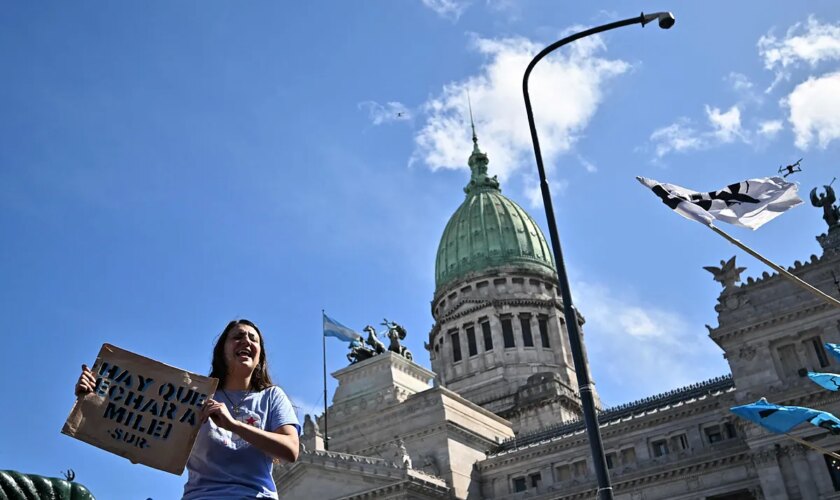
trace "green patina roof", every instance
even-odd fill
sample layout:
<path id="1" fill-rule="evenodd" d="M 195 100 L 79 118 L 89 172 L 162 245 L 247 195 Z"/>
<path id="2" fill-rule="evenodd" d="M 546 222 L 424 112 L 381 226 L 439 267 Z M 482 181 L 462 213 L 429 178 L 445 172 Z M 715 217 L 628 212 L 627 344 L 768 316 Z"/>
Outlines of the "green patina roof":
<path id="1" fill-rule="evenodd" d="M 464 188 L 466 199 L 455 212 L 447 224 L 441 239 L 436 258 L 436 291 L 468 274 L 500 267 L 513 266 L 545 274 L 551 277 L 557 276 L 550 249 L 541 230 L 527 212 L 514 202 L 501 194 L 498 179 L 487 175 L 488 156 L 479 150 L 476 138 L 473 134 L 474 148 L 468 162 L 472 173 L 469 184 Z"/>

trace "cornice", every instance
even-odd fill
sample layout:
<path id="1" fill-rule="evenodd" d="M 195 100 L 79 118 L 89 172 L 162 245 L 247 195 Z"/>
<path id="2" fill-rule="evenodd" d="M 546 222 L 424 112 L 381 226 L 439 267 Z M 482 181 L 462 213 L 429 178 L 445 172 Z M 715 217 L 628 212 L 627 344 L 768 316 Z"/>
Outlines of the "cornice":
<path id="1" fill-rule="evenodd" d="M 808 307 L 799 309 L 788 313 L 779 315 L 750 324 L 746 326 L 731 329 L 726 327 L 709 328 L 709 334 L 710 338 L 719 344 L 750 332 L 763 329 L 768 327 L 792 322 L 804 316 L 808 316 L 829 310 L 830 306 L 824 302 L 820 302 Z"/>
<path id="2" fill-rule="evenodd" d="M 539 299 L 511 297 L 513 298 L 499 298 L 490 300 L 465 298 L 458 301 L 451 309 L 456 309 L 464 304 L 476 304 L 475 306 L 445 314 L 436 321 L 429 335 L 430 341 L 433 340 L 434 336 L 441 330 L 441 326 L 448 323 L 467 316 L 483 309 L 491 307 L 496 308 L 503 306 L 509 306 L 520 307 L 524 306 L 545 308 L 543 309 L 555 308 L 562 311 L 563 305 L 562 300 L 558 298 Z M 578 313 L 580 323 L 583 324 L 583 317 Z M 561 315 L 560 320 L 564 321 Z"/>

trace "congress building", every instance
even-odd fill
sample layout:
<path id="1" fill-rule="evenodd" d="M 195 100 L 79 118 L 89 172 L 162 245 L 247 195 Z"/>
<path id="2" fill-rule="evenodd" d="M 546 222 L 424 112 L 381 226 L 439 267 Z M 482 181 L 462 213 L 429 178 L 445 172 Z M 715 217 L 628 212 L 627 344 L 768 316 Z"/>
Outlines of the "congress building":
<path id="1" fill-rule="evenodd" d="M 474 139 L 466 197 L 444 228 L 435 262 L 436 286 L 431 307 L 435 322 L 426 344 L 432 371 L 391 350 L 363 357 L 332 374 L 339 383 L 328 411 L 329 451 L 324 451 L 323 416 L 305 418 L 300 460 L 274 468 L 281 499 L 595 499 L 596 481 L 586 433 L 551 250 L 537 224 L 525 210 L 502 194 L 497 179 L 488 175 L 488 158 Z M 840 397 L 815 385 L 805 375 L 807 371 L 840 372 L 840 364 L 824 352 L 822 342 L 840 342 L 840 311 L 774 273 L 741 282 L 733 262 L 714 278 L 724 286 L 716 304 L 717 327 L 707 326 L 710 339 L 723 350 L 732 373 L 613 408 L 602 408 L 596 393 L 595 398 L 605 453 L 615 498 L 625 500 L 655 500 L 840 499 L 840 465 L 810 447 L 735 418 L 728 408 L 764 397 L 777 404 L 804 406 L 840 413 Z M 823 254 L 793 263 L 789 271 L 836 298 L 835 276 L 840 276 L 840 228 L 836 223 L 818 238 Z M 840 450 L 840 437 L 806 424 L 793 430 L 794 437 L 827 450 Z"/>

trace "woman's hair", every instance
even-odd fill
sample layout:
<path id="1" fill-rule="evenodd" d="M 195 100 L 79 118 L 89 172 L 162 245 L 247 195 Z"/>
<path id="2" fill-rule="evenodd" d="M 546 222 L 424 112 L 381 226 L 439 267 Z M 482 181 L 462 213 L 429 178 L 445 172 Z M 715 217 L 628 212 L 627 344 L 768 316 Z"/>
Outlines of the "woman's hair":
<path id="1" fill-rule="evenodd" d="M 263 337 L 258 327 L 252 321 L 245 319 L 238 319 L 230 322 L 225 328 L 214 345 L 210 377 L 219 378 L 219 389 L 223 388 L 225 384 L 228 373 L 228 369 L 224 353 L 224 345 L 230 331 L 237 325 L 244 325 L 249 326 L 257 332 L 260 346 L 260 354 L 259 359 L 251 377 L 249 390 L 254 391 L 261 391 L 274 385 L 269 375 Z"/>

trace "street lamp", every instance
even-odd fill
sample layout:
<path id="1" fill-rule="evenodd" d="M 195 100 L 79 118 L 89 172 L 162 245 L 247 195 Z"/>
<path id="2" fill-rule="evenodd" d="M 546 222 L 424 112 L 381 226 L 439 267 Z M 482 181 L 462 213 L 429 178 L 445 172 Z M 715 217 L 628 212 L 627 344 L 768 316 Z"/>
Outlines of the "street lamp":
<path id="1" fill-rule="evenodd" d="M 551 44 L 534 57 L 525 71 L 523 81 L 523 91 L 526 109 L 540 180 L 540 184 L 553 251 L 563 302 L 564 312 L 577 379 L 587 433 L 598 483 L 598 499 L 611 500 L 613 496 L 594 405 L 591 383 L 583 351 L 582 343 L 563 258 L 548 184 L 546 178 L 528 88 L 529 76 L 535 65 L 546 55 L 560 47 L 581 38 L 617 28 L 634 24 L 645 25 L 657 19 L 661 29 L 668 29 L 674 25 L 675 17 L 669 12 L 660 12 L 652 14 L 646 14 L 589 29 L 570 36 Z"/>

